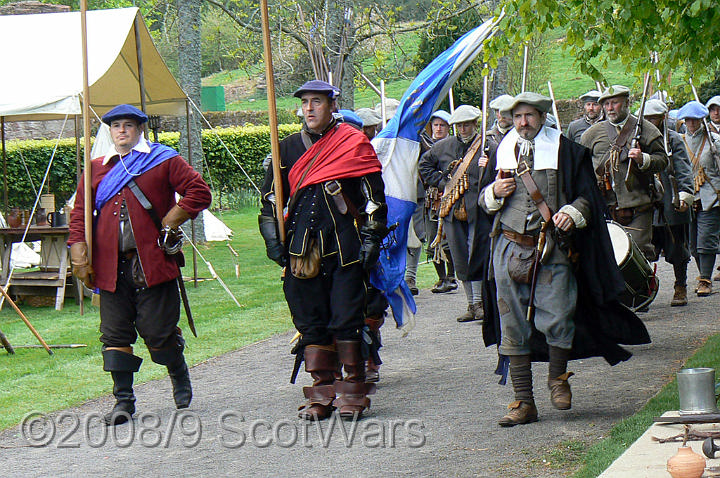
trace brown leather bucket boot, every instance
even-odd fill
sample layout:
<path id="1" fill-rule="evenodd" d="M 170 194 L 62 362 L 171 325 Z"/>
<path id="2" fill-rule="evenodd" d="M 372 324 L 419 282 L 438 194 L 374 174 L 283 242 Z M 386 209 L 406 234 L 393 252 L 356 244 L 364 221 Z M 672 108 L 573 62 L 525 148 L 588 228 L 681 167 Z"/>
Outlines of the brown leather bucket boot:
<path id="1" fill-rule="evenodd" d="M 370 399 L 366 396 L 375 392 L 375 384 L 365 383 L 365 362 L 362 357 L 360 340 L 338 340 L 336 343 L 339 360 L 344 365 L 345 376 L 343 380 L 335 382 L 335 390 L 337 397 L 333 403 L 338 410 L 342 419 L 360 419 L 362 414 L 370 405 Z"/>
<path id="2" fill-rule="evenodd" d="M 310 421 L 323 420 L 329 417 L 334 409 L 332 404 L 335 397 L 334 383 L 339 366 L 337 353 L 334 346 L 308 345 L 304 351 L 305 369 L 312 377 L 314 381 L 312 386 L 303 387 L 303 392 L 308 401 L 299 408 L 299 417 Z"/>

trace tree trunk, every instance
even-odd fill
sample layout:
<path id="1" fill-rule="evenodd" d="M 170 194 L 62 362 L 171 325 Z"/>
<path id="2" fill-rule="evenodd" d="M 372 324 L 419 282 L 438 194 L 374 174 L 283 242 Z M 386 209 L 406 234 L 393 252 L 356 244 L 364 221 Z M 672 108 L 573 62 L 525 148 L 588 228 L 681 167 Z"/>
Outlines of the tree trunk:
<path id="1" fill-rule="evenodd" d="M 179 80 L 181 86 L 188 96 L 199 108 L 201 104 L 201 21 L 200 0 L 177 0 L 178 16 L 179 44 L 178 52 Z M 193 168 L 202 174 L 204 161 L 201 136 L 202 125 L 199 113 L 190 106 L 190 138 L 186 127 L 180 127 L 179 152 L 186 158 L 190 157 L 190 161 Z M 201 214 L 195 221 L 195 238 L 199 241 L 205 241 L 204 226 Z M 187 118 L 182 118 L 180 124 L 186 125 Z M 191 154 L 188 156 L 188 142 L 191 147 Z"/>

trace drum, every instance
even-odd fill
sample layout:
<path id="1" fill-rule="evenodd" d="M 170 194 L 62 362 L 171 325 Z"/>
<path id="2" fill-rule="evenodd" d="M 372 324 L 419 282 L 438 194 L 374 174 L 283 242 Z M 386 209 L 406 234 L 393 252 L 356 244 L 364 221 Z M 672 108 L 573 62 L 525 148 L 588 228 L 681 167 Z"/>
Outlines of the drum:
<path id="1" fill-rule="evenodd" d="M 630 235 L 618 224 L 612 221 L 606 221 L 614 253 L 615 259 L 624 279 L 625 285 L 625 291 L 620 297 L 621 302 L 634 310 L 640 309 L 650 304 L 654 299 L 659 288 L 659 281 L 656 275 L 656 271 L 648 261 Z"/>

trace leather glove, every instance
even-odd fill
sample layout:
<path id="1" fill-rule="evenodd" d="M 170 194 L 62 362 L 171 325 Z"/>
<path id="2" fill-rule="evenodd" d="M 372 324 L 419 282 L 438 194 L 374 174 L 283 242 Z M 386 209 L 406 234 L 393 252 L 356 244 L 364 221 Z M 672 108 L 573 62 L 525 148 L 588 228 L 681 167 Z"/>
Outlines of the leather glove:
<path id="1" fill-rule="evenodd" d="M 94 289 L 94 272 L 89 262 L 87 252 L 88 248 L 86 242 L 78 242 L 80 243 L 75 243 L 70 246 L 70 255 L 72 267 L 72 273 L 84 283 L 87 288 Z"/>
<path id="2" fill-rule="evenodd" d="M 359 254 L 359 259 L 364 269 L 368 271 L 376 265 L 379 259 L 380 253 L 380 249 L 383 238 L 388 234 L 389 230 L 384 224 L 374 221 L 369 221 L 360 228 L 360 234 L 362 241 Z"/>
<path id="3" fill-rule="evenodd" d="M 275 218 L 263 215 L 259 215 L 258 220 L 260 232 L 265 242 L 267 256 L 283 268 L 286 264 L 286 260 L 285 249 L 279 240 L 277 230 Z"/>
<path id="4" fill-rule="evenodd" d="M 191 218 L 190 214 L 188 213 L 178 205 L 176 204 L 168 211 L 166 215 L 162 218 L 161 223 L 163 227 L 168 226 L 172 229 L 176 230 L 186 221 Z"/>

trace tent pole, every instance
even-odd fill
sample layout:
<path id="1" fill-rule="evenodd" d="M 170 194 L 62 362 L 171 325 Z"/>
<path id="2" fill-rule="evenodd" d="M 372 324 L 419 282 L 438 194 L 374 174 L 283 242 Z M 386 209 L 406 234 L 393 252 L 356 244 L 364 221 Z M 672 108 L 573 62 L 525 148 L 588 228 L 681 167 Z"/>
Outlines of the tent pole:
<path id="1" fill-rule="evenodd" d="M 134 31 L 136 51 L 136 56 L 138 68 L 138 76 L 139 82 L 141 110 L 147 114 L 145 93 L 144 74 L 144 70 L 142 54 L 142 47 L 140 38 L 139 23 L 139 16 L 136 15 L 134 22 Z M 147 140 L 149 138 L 147 128 L 146 127 L 145 136 Z"/>
<path id="2" fill-rule="evenodd" d="M 6 219 L 9 211 L 8 206 L 8 193 L 7 170 L 6 143 L 5 142 L 5 118 L 3 115 L 0 119 L 0 133 L 2 148 L 3 167 L 4 185 L 4 212 Z"/>
<path id="3" fill-rule="evenodd" d="M 191 118 L 190 100 L 186 97 L 186 111 L 187 143 L 187 153 L 188 157 L 187 160 L 190 165 L 192 163 Z M 197 255 L 196 250 L 193 246 L 193 281 L 195 289 L 198 287 L 197 262 Z M 195 221 L 191 220 L 191 240 L 193 245 L 195 247 Z"/>

